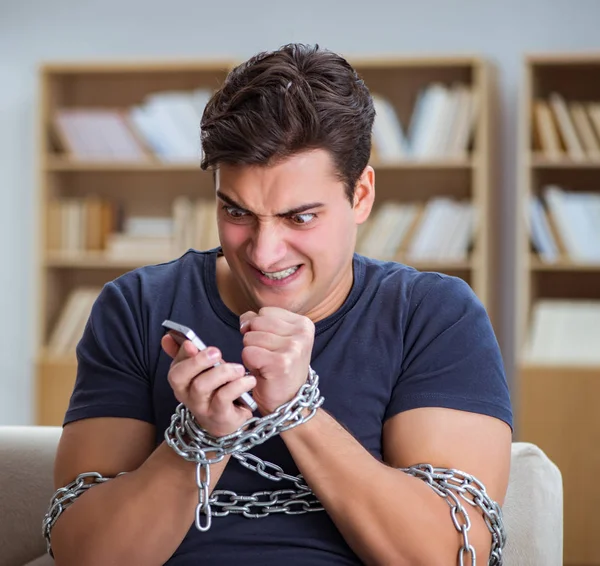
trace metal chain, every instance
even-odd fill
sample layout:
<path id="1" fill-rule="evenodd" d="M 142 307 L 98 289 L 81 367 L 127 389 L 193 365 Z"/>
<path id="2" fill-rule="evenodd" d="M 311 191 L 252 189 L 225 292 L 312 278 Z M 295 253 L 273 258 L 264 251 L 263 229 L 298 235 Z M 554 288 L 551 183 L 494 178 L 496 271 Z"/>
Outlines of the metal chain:
<path id="1" fill-rule="evenodd" d="M 469 542 L 468 533 L 471 527 L 471 522 L 468 514 L 461 500 L 481 511 L 485 522 L 492 536 L 492 543 L 488 566 L 502 566 L 502 555 L 506 540 L 506 535 L 502 518 L 502 510 L 498 503 L 491 499 L 482 483 L 473 476 L 456 469 L 436 468 L 429 464 L 420 464 L 407 468 L 400 468 L 401 471 L 425 481 L 439 496 L 443 497 L 450 507 L 452 521 L 456 529 L 462 536 L 462 544 L 459 550 L 458 562 L 459 566 L 464 566 L 466 556 L 470 557 L 472 566 L 476 566 L 476 554 L 475 549 Z"/>
<path id="2" fill-rule="evenodd" d="M 488 566 L 502 566 L 506 538 L 500 506 L 489 497 L 483 484 L 473 476 L 455 469 L 435 468 L 428 463 L 406 468 L 398 468 L 403 472 L 425 481 L 439 496 L 443 497 L 450 507 L 453 524 L 463 538 L 458 558 L 458 566 L 465 566 L 465 555 L 470 557 L 472 566 L 476 566 L 476 553 L 468 538 L 471 522 L 468 514 L 459 497 L 471 506 L 476 507 L 482 512 L 485 522 L 492 536 L 492 546 Z M 278 466 L 247 453 L 234 455 L 242 465 L 266 478 L 274 481 L 287 480 L 295 484 L 296 489 L 283 489 L 275 491 L 262 491 L 247 495 L 240 495 L 230 490 L 214 490 L 210 498 L 206 494 L 206 500 L 213 509 L 210 516 L 222 517 L 231 514 L 240 514 L 247 518 L 263 518 L 276 513 L 292 515 L 325 510 L 309 488 L 304 482 L 302 476 L 292 476 L 287 474 Z M 43 535 L 46 539 L 47 551 L 52 557 L 51 540 L 51 531 L 59 516 L 86 490 L 111 479 L 96 472 L 79 474 L 73 482 L 55 492 L 43 521 Z M 267 472 L 267 468 L 273 469 L 274 473 Z"/>
<path id="3" fill-rule="evenodd" d="M 492 545 L 488 566 L 502 566 L 506 538 L 500 506 L 489 497 L 483 484 L 473 476 L 455 469 L 435 468 L 428 463 L 399 470 L 424 481 L 450 505 L 453 524 L 463 538 L 458 558 L 458 566 L 464 566 L 465 555 L 470 557 L 472 566 L 476 566 L 476 553 L 468 538 L 471 522 L 466 510 L 455 493 L 468 504 L 479 509 L 492 536 Z M 297 489 L 284 489 L 276 491 L 262 491 L 247 495 L 239 495 L 229 490 L 214 490 L 210 498 L 206 495 L 209 505 L 215 508 L 211 514 L 217 517 L 240 514 L 247 518 L 263 518 L 275 513 L 293 515 L 325 510 L 300 476 L 286 475 L 280 467 L 249 454 L 234 456 L 246 467 L 273 481 L 287 480 L 295 483 Z M 111 479 L 96 472 L 81 473 L 73 482 L 55 492 L 43 521 L 43 531 L 49 555 L 53 556 L 51 545 L 51 531 L 60 514 L 88 489 Z M 274 469 L 275 473 L 266 472 L 267 467 Z"/>
<path id="4" fill-rule="evenodd" d="M 292 476 L 287 474 L 278 466 L 246 453 L 250 449 L 283 432 L 310 420 L 324 401 L 318 387 L 319 377 L 310 366 L 307 380 L 292 400 L 280 406 L 272 413 L 263 417 L 253 417 L 236 431 L 226 436 L 218 437 L 209 434 L 197 424 L 193 415 L 182 403 L 178 406 L 165 433 L 165 441 L 181 457 L 196 464 L 196 483 L 198 490 L 198 502 L 195 513 L 195 526 L 199 531 L 206 532 L 211 528 L 213 514 L 211 508 L 214 502 L 218 502 L 219 494 L 210 495 L 210 465 L 222 461 L 227 455 L 231 455 L 247 468 L 266 478 L 276 481 L 284 479 L 291 481 L 296 485 L 297 491 L 291 490 L 295 494 L 304 498 L 313 494 L 300 476 Z M 269 497 L 268 505 L 263 505 L 262 509 L 283 507 L 289 511 L 294 505 L 303 507 L 295 513 L 318 510 L 315 497 L 311 503 L 306 503 L 306 499 L 293 498 L 279 499 L 288 490 L 279 490 L 279 492 L 259 492 L 250 496 L 241 496 L 231 492 L 221 492 L 229 497 L 226 510 L 218 513 L 223 514 L 237 512 L 263 516 L 271 511 L 252 512 L 246 505 L 255 502 L 261 497 Z M 274 500 L 271 499 L 273 493 L 277 493 Z M 308 409 L 308 415 L 301 414 Z M 266 470 L 271 469 L 274 473 Z"/>
<path id="5" fill-rule="evenodd" d="M 214 490 L 210 499 L 210 505 L 222 509 L 222 511 L 213 511 L 213 516 L 225 516 L 231 513 L 240 513 L 249 518 L 262 518 L 271 513 L 298 514 L 324 510 L 321 504 L 305 481 L 302 475 L 295 476 L 285 473 L 281 467 L 249 453 L 232 455 L 241 465 L 263 477 L 272 481 L 287 481 L 292 483 L 296 489 L 283 489 L 275 491 L 262 491 L 247 495 L 239 495 L 232 491 L 226 490 Z M 220 500 L 227 497 L 227 501 Z M 253 511 L 252 506 L 257 507 Z"/>
<path id="6" fill-rule="evenodd" d="M 178 406 L 165 433 L 167 444 L 183 458 L 196 463 L 196 481 L 199 496 L 195 520 L 198 531 L 209 531 L 213 516 L 220 517 L 238 513 L 247 518 L 262 518 L 275 513 L 293 515 L 325 510 L 301 475 L 295 476 L 285 473 L 281 467 L 247 452 L 250 448 L 311 419 L 324 401 L 318 389 L 318 375 L 309 367 L 309 378 L 293 399 L 265 417 L 253 417 L 234 433 L 221 437 L 212 436 L 198 426 L 192 414 L 182 404 Z M 502 566 L 502 554 L 506 539 L 500 506 L 489 497 L 483 484 L 473 476 L 455 469 L 435 468 L 430 463 L 398 469 L 424 481 L 450 505 L 452 522 L 463 538 L 458 557 L 458 566 L 464 566 L 466 556 L 470 556 L 471 566 L 476 566 L 476 551 L 469 541 L 468 533 L 471 527 L 470 518 L 461 500 L 481 511 L 493 539 L 488 566 Z M 292 483 L 295 488 L 256 492 L 249 495 L 241 495 L 229 490 L 215 490 L 210 494 L 210 465 L 221 461 L 228 454 L 232 455 L 241 465 L 265 478 L 276 482 L 284 480 Z M 96 472 L 79 474 L 74 481 L 56 491 L 43 521 L 43 534 L 46 540 L 48 554 L 52 555 L 50 532 L 59 516 L 87 489 L 111 479 Z M 301 414 L 306 408 L 310 411 L 307 416 Z"/>
<path id="7" fill-rule="evenodd" d="M 247 518 L 263 518 L 275 513 L 294 515 L 325 510 L 321 504 L 310 490 L 300 491 L 292 489 L 284 489 L 275 491 L 263 491 L 244 496 L 239 495 L 232 491 L 226 490 L 214 490 L 210 499 L 210 505 L 214 508 L 211 513 L 216 517 L 226 516 L 230 514 L 241 514 Z"/>
<path id="8" fill-rule="evenodd" d="M 50 502 L 49 508 L 43 519 L 42 528 L 42 533 L 46 541 L 47 552 L 54 558 L 51 547 L 51 531 L 60 515 L 84 492 L 97 485 L 113 479 L 112 477 L 105 477 L 97 472 L 87 472 L 78 475 L 75 480 L 65 486 L 58 489 L 54 494 Z M 124 474 L 126 472 L 121 472 L 116 477 Z"/>

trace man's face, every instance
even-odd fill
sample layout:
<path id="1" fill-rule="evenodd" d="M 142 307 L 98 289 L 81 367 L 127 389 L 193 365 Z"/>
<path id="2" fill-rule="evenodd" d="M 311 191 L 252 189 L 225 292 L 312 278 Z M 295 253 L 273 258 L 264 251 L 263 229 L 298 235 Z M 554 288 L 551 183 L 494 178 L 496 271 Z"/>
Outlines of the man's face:
<path id="1" fill-rule="evenodd" d="M 221 165 L 216 176 L 219 236 L 232 279 L 230 287 L 236 296 L 232 301 L 241 310 L 257 310 L 264 306 L 275 306 L 308 316 L 315 322 L 333 313 L 344 301 L 352 285 L 352 257 L 355 245 L 357 225 L 368 217 L 373 201 L 373 173 L 370 167 L 365 170 L 357 188 L 354 207 L 350 204 L 341 181 L 337 179 L 331 158 L 325 150 L 316 150 L 296 155 L 271 167 Z"/>

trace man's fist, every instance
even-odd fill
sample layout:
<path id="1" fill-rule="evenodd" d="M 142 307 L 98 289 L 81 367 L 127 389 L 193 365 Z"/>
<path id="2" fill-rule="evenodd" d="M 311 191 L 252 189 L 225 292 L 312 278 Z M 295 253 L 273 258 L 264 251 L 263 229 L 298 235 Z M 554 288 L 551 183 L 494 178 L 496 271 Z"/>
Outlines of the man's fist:
<path id="1" fill-rule="evenodd" d="M 250 311 L 240 316 L 240 328 L 243 335 L 244 348 L 242 352 L 243 363 L 258 380 L 253 392 L 253 396 L 262 414 L 268 414 L 293 398 L 307 379 L 314 341 L 315 328 L 313 322 L 307 317 L 276 307 L 263 307 L 257 313 Z"/>

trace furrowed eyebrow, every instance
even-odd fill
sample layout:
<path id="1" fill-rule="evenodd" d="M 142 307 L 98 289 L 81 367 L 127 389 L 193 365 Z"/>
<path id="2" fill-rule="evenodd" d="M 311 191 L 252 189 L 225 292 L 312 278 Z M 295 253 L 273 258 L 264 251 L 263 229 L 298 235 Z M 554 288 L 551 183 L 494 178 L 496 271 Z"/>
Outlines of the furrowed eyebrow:
<path id="1" fill-rule="evenodd" d="M 224 202 L 232 207 L 236 208 L 244 212 L 250 212 L 238 203 L 231 198 L 224 194 L 219 190 L 217 190 L 216 193 L 217 197 Z"/>
<path id="2" fill-rule="evenodd" d="M 276 214 L 277 217 L 287 217 L 302 213 L 306 211 L 311 209 L 323 207 L 325 205 L 320 202 L 315 202 L 313 203 L 309 203 L 302 205 L 281 213 Z M 218 198 L 227 204 L 240 210 L 244 212 L 251 212 L 231 198 L 221 192 L 222 191 L 217 190 L 216 193 Z"/>

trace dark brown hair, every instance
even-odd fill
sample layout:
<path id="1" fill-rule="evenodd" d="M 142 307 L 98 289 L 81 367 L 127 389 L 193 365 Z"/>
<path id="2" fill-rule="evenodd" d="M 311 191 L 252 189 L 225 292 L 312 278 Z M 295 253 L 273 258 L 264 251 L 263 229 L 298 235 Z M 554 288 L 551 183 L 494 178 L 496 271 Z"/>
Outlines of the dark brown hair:
<path id="1" fill-rule="evenodd" d="M 269 166 L 304 150 L 323 149 L 330 153 L 340 180 L 345 184 L 347 196 L 352 204 L 356 184 L 370 158 L 372 126 L 375 114 L 372 98 L 368 89 L 353 67 L 341 56 L 316 45 L 288 44 L 275 51 L 259 53 L 232 70 L 221 87 L 213 96 L 205 108 L 201 123 L 201 134 L 203 154 L 201 169 L 213 168 L 221 163 L 259 165 Z"/>

